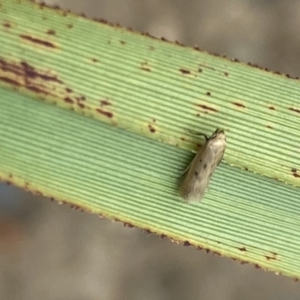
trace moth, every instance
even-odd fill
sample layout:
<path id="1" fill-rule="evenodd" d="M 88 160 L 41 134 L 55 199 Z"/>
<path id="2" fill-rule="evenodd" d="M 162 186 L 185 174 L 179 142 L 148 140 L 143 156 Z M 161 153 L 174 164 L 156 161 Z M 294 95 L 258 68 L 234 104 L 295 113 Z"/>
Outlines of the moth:
<path id="1" fill-rule="evenodd" d="M 180 187 L 179 192 L 180 196 L 185 200 L 183 201 L 190 203 L 194 202 L 198 202 L 204 197 L 205 191 L 209 184 L 210 179 L 217 166 L 218 166 L 222 159 L 225 151 L 226 145 L 226 141 L 225 132 L 217 128 L 215 131 L 209 138 L 205 135 L 206 142 L 200 149 L 185 172 L 186 174 L 184 178 Z"/>

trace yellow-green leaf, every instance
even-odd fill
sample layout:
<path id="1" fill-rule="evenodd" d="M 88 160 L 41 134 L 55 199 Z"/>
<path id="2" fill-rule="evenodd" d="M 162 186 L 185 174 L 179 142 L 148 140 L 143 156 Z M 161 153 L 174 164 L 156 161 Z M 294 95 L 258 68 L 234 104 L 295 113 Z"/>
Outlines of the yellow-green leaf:
<path id="1" fill-rule="evenodd" d="M 299 232 L 300 216 L 300 88 L 299 81 L 192 49 L 53 9 L 25 0 L 0 0 L 0 177 L 28 190 L 71 203 L 92 212 L 123 221 L 184 242 L 203 247 L 227 256 L 240 259 L 295 278 L 300 278 Z M 203 201 L 197 205 L 186 205 L 178 196 L 179 176 L 192 158 L 191 150 L 204 142 L 190 135 L 189 129 L 210 135 L 217 127 L 225 129 L 228 143 L 224 160 L 212 178 L 210 186 Z"/>

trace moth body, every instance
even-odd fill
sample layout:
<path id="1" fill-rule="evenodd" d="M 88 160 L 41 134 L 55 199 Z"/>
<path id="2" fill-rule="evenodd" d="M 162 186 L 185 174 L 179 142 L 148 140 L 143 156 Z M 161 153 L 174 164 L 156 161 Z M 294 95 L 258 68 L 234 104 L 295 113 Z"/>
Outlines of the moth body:
<path id="1" fill-rule="evenodd" d="M 208 139 L 206 136 L 206 141 L 195 156 L 188 168 L 185 177 L 182 182 L 179 192 L 184 201 L 189 203 L 193 202 L 197 202 L 201 200 L 205 193 L 205 191 L 209 184 L 210 179 L 217 166 L 218 166 L 222 159 L 225 151 L 226 145 L 226 141 L 225 134 L 223 130 L 217 129 Z"/>

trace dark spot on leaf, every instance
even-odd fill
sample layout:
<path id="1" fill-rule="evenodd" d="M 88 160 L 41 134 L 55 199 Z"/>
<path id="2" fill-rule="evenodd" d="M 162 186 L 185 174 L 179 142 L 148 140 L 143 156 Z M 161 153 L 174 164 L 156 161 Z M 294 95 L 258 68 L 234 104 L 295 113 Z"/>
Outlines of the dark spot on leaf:
<path id="1" fill-rule="evenodd" d="M 67 24 L 68 29 L 69 28 L 73 28 L 74 25 L 72 24 Z"/>
<path id="2" fill-rule="evenodd" d="M 99 60 L 95 58 L 92 58 L 92 60 L 94 63 L 99 62 Z"/>
<path id="3" fill-rule="evenodd" d="M 126 42 L 122 40 L 119 42 L 123 45 L 127 43 Z"/>
<path id="4" fill-rule="evenodd" d="M 11 28 L 11 24 L 7 22 L 2 25 L 7 28 Z"/>
<path id="5" fill-rule="evenodd" d="M 278 258 L 270 256 L 265 256 L 267 260 L 276 260 Z"/>
<path id="6" fill-rule="evenodd" d="M 155 133 L 156 131 L 154 127 L 150 124 L 149 123 L 148 127 L 151 133 Z"/>
<path id="7" fill-rule="evenodd" d="M 191 246 L 190 242 L 186 241 L 183 243 L 183 246 Z"/>
<path id="8" fill-rule="evenodd" d="M 288 109 L 297 113 L 300 113 L 300 109 L 296 108 L 290 108 Z"/>
<path id="9" fill-rule="evenodd" d="M 74 100 L 70 99 L 72 98 L 66 97 L 65 96 L 64 101 L 67 103 L 73 104 L 74 102 Z"/>
<path id="10" fill-rule="evenodd" d="M 245 108 L 245 105 L 241 103 L 235 102 L 233 102 L 233 104 L 239 107 Z"/>
<path id="11" fill-rule="evenodd" d="M 297 170 L 296 168 L 292 168 L 291 170 L 294 174 L 295 172 L 296 174 Z"/>
<path id="12" fill-rule="evenodd" d="M 272 129 L 274 128 L 269 125 L 267 125 L 267 128 Z"/>
<path id="13" fill-rule="evenodd" d="M 47 34 L 51 35 L 55 35 L 56 33 L 53 29 L 49 29 L 47 32 Z"/>
<path id="14" fill-rule="evenodd" d="M 26 87 L 29 91 L 30 90 L 35 93 L 43 94 L 47 95 L 48 93 L 47 91 L 43 90 L 43 89 L 36 86 L 30 85 L 26 85 Z"/>
<path id="15" fill-rule="evenodd" d="M 206 93 L 207 96 L 211 96 L 211 93 L 209 92 Z"/>
<path id="16" fill-rule="evenodd" d="M 246 247 L 242 247 L 237 249 L 239 249 L 239 250 L 244 252 L 247 251 Z"/>
<path id="17" fill-rule="evenodd" d="M 207 164 L 204 164 L 204 169 L 208 168 L 207 167 Z"/>
<path id="18" fill-rule="evenodd" d="M 81 97 L 77 97 L 75 98 L 79 101 L 86 101 L 86 100 L 85 96 L 79 96 Z"/>
<path id="19" fill-rule="evenodd" d="M 195 172 L 195 176 L 198 177 L 199 175 L 199 174 L 196 170 Z"/>
<path id="20" fill-rule="evenodd" d="M 229 73 L 228 72 L 224 72 L 225 77 L 226 76 L 229 76 Z"/>
<path id="21" fill-rule="evenodd" d="M 201 73 L 204 71 L 200 68 L 198 68 L 198 72 Z"/>
<path id="22" fill-rule="evenodd" d="M 181 68 L 180 71 L 182 74 L 191 74 L 191 72 L 189 70 Z"/>
<path id="23" fill-rule="evenodd" d="M 59 83 L 63 83 L 62 81 L 55 76 L 52 76 L 47 74 L 43 74 L 40 72 L 39 72 L 32 66 L 26 62 L 24 61 L 23 61 L 19 64 L 22 66 L 23 70 L 22 70 L 25 74 L 25 76 L 29 78 L 34 79 L 38 77 L 46 81 L 53 81 Z M 16 69 L 16 66 L 15 67 Z"/>
<path id="24" fill-rule="evenodd" d="M 268 108 L 271 110 L 275 110 L 275 107 L 271 106 Z"/>
<path id="25" fill-rule="evenodd" d="M 109 101 L 105 100 L 101 100 L 100 103 L 101 106 L 107 106 L 112 105 Z"/>
<path id="26" fill-rule="evenodd" d="M 296 178 L 300 178 L 300 175 L 296 173 L 293 173 L 293 176 Z"/>
<path id="27" fill-rule="evenodd" d="M 48 47 L 55 48 L 56 48 L 53 43 L 48 42 L 50 41 L 43 40 L 26 35 L 22 34 L 24 35 L 20 35 L 21 38 L 34 43 Z"/>
<path id="28" fill-rule="evenodd" d="M 20 86 L 19 82 L 16 81 L 12 79 L 5 77 L 0 76 L 0 81 L 2 81 L 8 84 L 16 86 Z"/>
<path id="29" fill-rule="evenodd" d="M 66 92 L 68 93 L 72 93 L 73 91 L 73 90 L 69 88 L 65 88 Z"/>
<path id="30" fill-rule="evenodd" d="M 209 107 L 205 105 L 198 104 L 196 105 L 206 110 L 217 112 L 217 110 L 215 108 Z"/>
<path id="31" fill-rule="evenodd" d="M 113 117 L 113 113 L 109 112 L 103 110 L 98 108 L 99 109 L 96 109 L 97 112 L 104 115 L 109 118 L 112 118 Z"/>

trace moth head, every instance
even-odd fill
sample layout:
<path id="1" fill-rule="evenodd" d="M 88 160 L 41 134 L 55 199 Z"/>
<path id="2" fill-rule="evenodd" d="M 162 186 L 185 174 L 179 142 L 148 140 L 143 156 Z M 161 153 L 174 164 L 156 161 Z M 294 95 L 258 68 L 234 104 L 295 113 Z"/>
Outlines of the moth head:
<path id="1" fill-rule="evenodd" d="M 212 137 L 215 137 L 219 135 L 225 135 L 225 133 L 223 129 L 220 129 L 218 127 L 212 135 Z"/>

